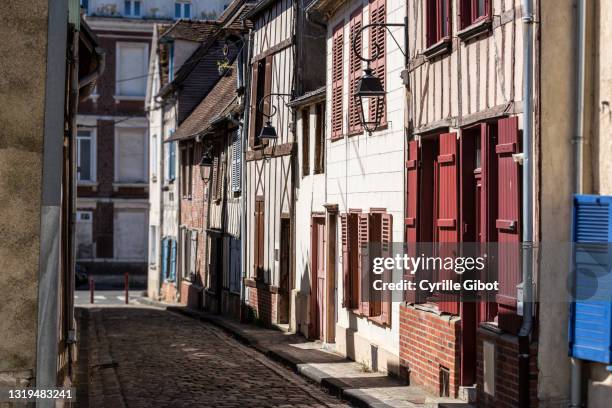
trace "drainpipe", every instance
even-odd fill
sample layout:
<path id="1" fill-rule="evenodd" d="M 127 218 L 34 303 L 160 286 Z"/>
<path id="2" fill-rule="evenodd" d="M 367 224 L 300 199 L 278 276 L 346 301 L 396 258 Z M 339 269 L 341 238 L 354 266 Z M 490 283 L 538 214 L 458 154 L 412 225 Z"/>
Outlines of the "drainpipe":
<path id="1" fill-rule="evenodd" d="M 523 16 L 523 36 L 524 40 L 523 51 L 523 134 L 522 139 L 523 155 L 523 163 L 522 182 L 523 186 L 522 203 L 522 215 L 523 222 L 522 235 L 523 257 L 522 263 L 523 277 L 523 315 L 522 324 L 519 333 L 519 351 L 518 356 L 519 368 L 519 407 L 530 407 L 530 342 L 533 325 L 533 193 L 533 156 L 532 151 L 533 129 L 533 100 L 534 96 L 533 87 L 533 68 L 534 38 L 533 31 L 534 21 L 533 0 L 522 0 Z"/>
<path id="2" fill-rule="evenodd" d="M 241 151 L 241 223 L 241 238 L 240 242 L 241 254 L 241 275 L 240 284 L 241 320 L 246 320 L 246 289 L 244 280 L 248 277 L 247 254 L 246 247 L 248 242 L 247 237 L 247 208 L 248 194 L 246 182 L 246 172 L 247 168 L 246 161 L 246 154 L 248 147 L 248 134 L 250 126 L 251 81 L 251 74 L 250 63 L 252 51 L 253 33 L 250 29 L 247 39 L 246 60 L 242 62 L 244 65 L 243 74 L 245 94 L 243 121 L 241 136 L 241 142 L 242 146 Z"/>
<path id="3" fill-rule="evenodd" d="M 95 47 L 95 53 L 97 57 L 97 67 L 95 71 L 80 80 L 78 84 L 79 89 L 80 89 L 96 80 L 105 70 L 106 59 L 105 50 L 100 47 Z"/>
<path id="4" fill-rule="evenodd" d="M 585 51 L 586 19 L 585 0 L 576 0 L 574 6 L 576 10 L 575 53 L 575 87 L 574 91 L 575 109 L 574 117 L 575 133 L 572 139 L 573 149 L 573 161 L 574 165 L 573 172 L 574 176 L 573 185 L 574 194 L 581 194 L 583 191 L 583 142 L 584 103 L 585 83 L 584 75 L 585 69 Z M 571 358 L 570 385 L 570 408 L 576 408 L 582 407 L 582 360 L 575 358 Z"/>

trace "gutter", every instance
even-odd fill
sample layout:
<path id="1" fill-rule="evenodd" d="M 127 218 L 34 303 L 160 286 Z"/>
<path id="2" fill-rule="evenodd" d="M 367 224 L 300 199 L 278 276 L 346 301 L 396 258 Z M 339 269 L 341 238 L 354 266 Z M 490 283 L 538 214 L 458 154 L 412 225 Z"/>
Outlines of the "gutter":
<path id="1" fill-rule="evenodd" d="M 574 7 L 576 10 L 576 27 L 574 40 L 575 54 L 575 75 L 574 92 L 575 107 L 574 118 L 575 134 L 571 141 L 573 146 L 573 171 L 574 175 L 573 188 L 575 194 L 583 194 L 583 159 L 584 137 L 583 133 L 584 117 L 585 81 L 585 62 L 586 32 L 586 9 L 585 0 L 574 0 Z M 582 386 L 583 378 L 582 360 L 572 357 L 571 359 L 570 384 L 570 408 L 578 408 L 583 406 Z"/>
<path id="2" fill-rule="evenodd" d="M 534 28 L 535 18 L 533 8 L 533 0 L 522 0 L 523 18 L 523 127 L 522 146 L 523 150 L 522 157 L 523 161 L 522 182 L 522 217 L 523 221 L 522 236 L 523 306 L 523 315 L 522 324 L 518 334 L 519 348 L 518 357 L 519 407 L 525 408 L 530 406 L 530 346 L 533 327 L 533 193 L 533 155 L 532 151 L 533 133 L 533 107 L 534 89 L 533 84 L 534 74 L 533 70 L 534 66 L 533 56 L 534 52 Z"/>

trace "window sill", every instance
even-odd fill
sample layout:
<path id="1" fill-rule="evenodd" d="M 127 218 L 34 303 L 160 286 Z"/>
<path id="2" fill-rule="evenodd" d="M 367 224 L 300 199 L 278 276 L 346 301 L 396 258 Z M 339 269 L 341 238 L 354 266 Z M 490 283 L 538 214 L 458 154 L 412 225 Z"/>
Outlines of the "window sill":
<path id="1" fill-rule="evenodd" d="M 390 327 L 391 325 L 388 323 L 382 320 L 382 316 L 370 316 L 372 317 L 368 317 L 368 320 L 380 326 L 386 327 Z"/>
<path id="2" fill-rule="evenodd" d="M 93 181 L 78 181 L 77 183 L 77 187 L 88 187 L 97 188 L 99 184 L 97 182 Z"/>
<path id="3" fill-rule="evenodd" d="M 144 103 L 145 97 L 146 96 L 139 96 L 119 95 L 114 95 L 114 98 L 116 102 L 125 101 L 143 101 Z"/>
<path id="4" fill-rule="evenodd" d="M 480 20 L 464 28 L 457 33 L 457 35 L 462 41 L 466 42 L 473 39 L 478 37 L 484 34 L 490 34 L 492 30 L 492 22 L 489 16 L 485 18 Z"/>
<path id="5" fill-rule="evenodd" d="M 427 59 L 432 59 L 443 56 L 449 53 L 452 49 L 451 37 L 445 37 L 436 43 L 430 46 L 423 51 L 423 53 Z"/>

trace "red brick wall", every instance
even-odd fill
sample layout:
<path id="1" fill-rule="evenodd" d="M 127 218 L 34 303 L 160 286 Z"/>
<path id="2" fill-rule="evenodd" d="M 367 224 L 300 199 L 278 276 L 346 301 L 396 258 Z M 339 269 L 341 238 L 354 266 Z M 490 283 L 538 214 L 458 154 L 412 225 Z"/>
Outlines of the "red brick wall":
<path id="1" fill-rule="evenodd" d="M 449 391 L 451 397 L 457 397 L 460 383 L 460 319 L 455 316 L 439 316 L 431 312 L 416 309 L 411 306 L 401 306 L 400 307 L 400 365 L 408 369 L 411 384 L 418 384 L 435 395 L 439 395 L 440 389 L 440 366 L 446 367 L 450 372 L 450 382 Z"/>
<path id="2" fill-rule="evenodd" d="M 247 304 L 257 313 L 257 318 L 267 325 L 277 322 L 276 307 L 278 299 L 278 295 L 271 292 L 269 288 L 262 285 L 258 287 L 248 287 L 248 299 Z"/>
<path id="3" fill-rule="evenodd" d="M 478 407 L 512 408 L 518 406 L 519 385 L 518 380 L 518 338 L 512 335 L 496 333 L 485 329 L 480 329 L 478 333 L 477 346 L 478 365 L 477 370 L 477 397 Z M 495 346 L 495 383 L 494 396 L 484 393 L 483 346 L 483 340 L 491 341 Z M 531 407 L 537 407 L 537 342 L 530 346 L 530 387 Z"/>

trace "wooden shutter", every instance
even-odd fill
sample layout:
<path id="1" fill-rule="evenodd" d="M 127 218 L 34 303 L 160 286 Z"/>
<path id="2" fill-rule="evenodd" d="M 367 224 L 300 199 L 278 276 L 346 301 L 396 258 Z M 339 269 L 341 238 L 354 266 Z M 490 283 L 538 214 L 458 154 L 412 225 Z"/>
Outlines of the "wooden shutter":
<path id="1" fill-rule="evenodd" d="M 437 5 L 440 0 L 427 0 L 426 5 L 426 13 L 427 19 L 426 26 L 426 46 L 429 47 L 436 43 L 438 40 L 438 27 L 437 29 L 438 16 Z"/>
<path id="2" fill-rule="evenodd" d="M 370 54 L 374 53 L 376 49 L 372 44 L 377 44 L 379 53 L 377 59 L 370 63 L 373 75 L 380 79 L 384 89 L 386 90 L 386 38 L 387 32 L 385 28 L 381 27 L 370 27 L 369 34 Z M 386 21 L 386 0 L 370 0 L 370 24 L 384 24 Z M 380 125 L 383 126 L 386 124 L 386 96 L 379 104 L 371 103 L 369 107 L 369 120 L 373 121 L 378 109 L 381 118 Z"/>
<path id="3" fill-rule="evenodd" d="M 459 176 L 457 154 L 458 150 L 457 133 L 446 133 L 439 136 L 439 154 L 437 158 L 438 166 L 438 216 L 436 222 L 438 241 L 441 245 L 439 256 L 444 257 L 455 257 L 457 252 L 456 248 L 460 238 L 458 220 L 459 207 L 458 192 Z M 441 311 L 455 314 L 459 314 L 459 304 L 455 295 L 440 293 L 438 306 Z M 441 269 L 437 280 L 453 279 L 457 276 L 454 271 Z"/>
<path id="4" fill-rule="evenodd" d="M 419 193 L 419 159 L 419 146 L 417 141 L 413 140 L 408 143 L 408 152 L 406 164 L 406 189 L 407 195 L 406 200 L 405 237 L 408 251 L 407 256 L 418 256 L 416 245 L 418 241 L 418 215 Z M 406 302 L 411 303 L 416 302 L 416 291 L 406 290 L 405 295 Z M 403 278 L 410 281 L 415 280 L 417 276 L 407 271 Z"/>
<path id="5" fill-rule="evenodd" d="M 231 186 L 232 192 L 241 192 L 241 174 L 242 166 L 241 162 L 242 156 L 242 150 L 241 135 L 240 131 L 234 131 L 232 135 L 233 139 L 232 144 L 232 153 L 231 176 Z"/>
<path id="6" fill-rule="evenodd" d="M 356 92 L 358 82 L 361 75 L 362 67 L 362 62 L 357 56 L 354 51 L 353 44 L 356 35 L 358 34 L 362 27 L 362 20 L 363 18 L 362 7 L 360 7 L 351 15 L 350 26 L 349 73 L 349 88 L 350 90 L 348 102 L 348 129 L 349 133 L 358 133 L 362 131 L 359 108 L 357 101 L 354 96 Z M 360 34 L 356 40 L 356 48 L 361 52 L 363 46 L 362 41 L 362 37 Z"/>
<path id="7" fill-rule="evenodd" d="M 226 168 L 226 164 L 225 155 L 218 160 L 218 166 L 217 170 L 218 172 L 216 183 L 217 181 L 215 192 L 215 200 L 218 201 L 223 198 L 223 193 Z"/>
<path id="8" fill-rule="evenodd" d="M 212 179 L 210 191 L 211 198 L 213 201 L 217 199 L 217 192 L 219 180 L 219 160 L 218 156 L 213 157 L 212 172 Z"/>
<path id="9" fill-rule="evenodd" d="M 177 241 L 175 240 L 170 240 L 170 253 L 171 251 L 170 260 L 170 280 L 175 281 L 176 279 L 176 272 L 177 264 L 176 266 L 177 256 Z"/>
<path id="10" fill-rule="evenodd" d="M 350 241 L 349 237 L 348 214 L 343 214 L 340 216 L 341 224 L 341 234 L 342 254 L 343 276 L 343 291 L 342 306 L 345 308 L 349 308 L 351 304 L 351 291 L 350 260 Z"/>
<path id="11" fill-rule="evenodd" d="M 262 273 L 264 264 L 264 198 L 260 196 L 255 199 L 254 224 L 254 273 L 255 277 L 259 279 L 263 277 Z"/>
<path id="12" fill-rule="evenodd" d="M 324 130 L 325 124 L 325 112 L 324 103 L 320 103 L 315 106 L 316 115 L 315 138 L 315 148 L 314 169 L 314 173 L 317 174 L 323 173 L 325 169 L 325 134 Z"/>
<path id="13" fill-rule="evenodd" d="M 466 28 L 471 24 L 472 20 L 472 6 L 473 0 L 460 0 L 459 16 L 460 28 Z"/>
<path id="14" fill-rule="evenodd" d="M 166 238 L 162 239 L 162 271 L 161 282 L 162 282 L 168 278 L 168 263 L 169 249 L 168 240 L 169 239 Z"/>
<path id="15" fill-rule="evenodd" d="M 342 137 L 342 124 L 343 108 L 342 104 L 343 94 L 343 89 L 342 85 L 343 79 L 343 23 L 340 23 L 334 30 L 332 42 L 332 99 L 331 103 L 332 107 L 331 118 L 331 135 L 332 139 L 337 139 Z"/>
<path id="16" fill-rule="evenodd" d="M 369 263 L 370 223 L 370 214 L 360 213 L 358 216 L 358 244 L 359 266 L 358 270 L 361 277 L 359 304 L 360 312 L 366 316 L 370 316 L 370 297 L 369 292 L 370 284 L 369 273 L 370 267 Z"/>
<path id="17" fill-rule="evenodd" d="M 257 143 L 256 141 L 257 137 L 256 133 L 258 129 L 258 125 L 257 120 L 258 117 L 257 106 L 259 102 L 258 91 L 259 67 L 259 63 L 255 62 L 252 66 L 251 91 L 250 103 L 249 124 L 248 139 L 249 137 L 249 145 L 251 148 L 255 147 Z"/>
<path id="18" fill-rule="evenodd" d="M 384 212 L 381 216 L 381 256 L 387 258 L 393 257 L 393 250 L 392 246 L 393 240 L 393 232 L 392 215 Z M 381 322 L 384 324 L 391 325 L 391 316 L 392 294 L 390 290 L 384 290 L 381 295 Z M 392 282 L 393 271 L 385 271 L 383 275 L 383 282 Z"/>
<path id="19" fill-rule="evenodd" d="M 190 239 L 189 262 L 189 270 L 190 274 L 196 274 L 197 256 L 197 251 L 198 235 L 197 231 L 193 230 L 190 233 Z"/>
<path id="20" fill-rule="evenodd" d="M 301 111 L 302 127 L 302 176 L 308 176 L 310 173 L 310 120 L 309 122 L 310 114 L 310 108 L 306 108 Z"/>
<path id="21" fill-rule="evenodd" d="M 513 117 L 498 120 L 498 142 L 495 148 L 497 159 L 498 176 L 497 180 L 498 192 L 498 201 L 497 218 L 495 222 L 498 240 L 498 269 L 499 289 L 497 297 L 498 309 L 498 323 L 501 329 L 514 333 L 518 331 L 520 324 L 520 319 L 516 312 L 517 285 L 522 281 L 521 268 L 520 246 L 521 238 L 521 206 L 521 187 L 520 168 L 518 163 L 514 161 L 512 154 L 520 152 L 519 140 L 518 117 Z"/>
<path id="22" fill-rule="evenodd" d="M 262 98 L 268 95 L 272 92 L 273 70 L 273 61 L 274 55 L 268 55 L 265 59 L 265 65 L 264 84 L 263 91 L 261 95 Z M 272 98 L 269 97 L 264 99 L 263 106 L 263 111 L 265 115 L 269 115 L 271 111 L 271 107 L 273 102 Z M 258 143 L 263 146 L 267 146 L 269 142 L 268 138 L 263 140 L 258 140 Z M 282 127 L 279 127 L 279 143 L 282 138 Z M 267 120 L 267 117 L 262 118 L 262 125 L 263 127 L 263 122 Z M 285 106 L 281 104 L 276 106 Z M 258 132 L 259 130 L 262 128 L 258 128 Z"/>

